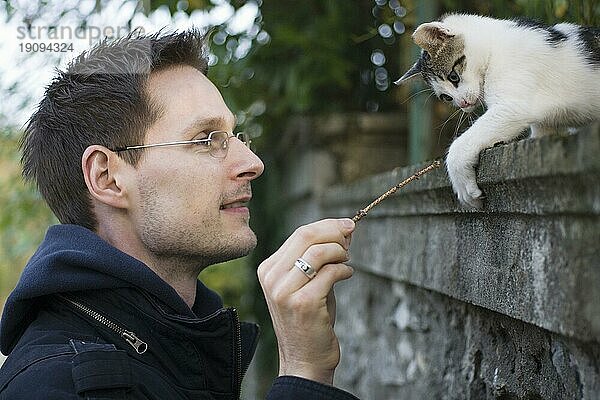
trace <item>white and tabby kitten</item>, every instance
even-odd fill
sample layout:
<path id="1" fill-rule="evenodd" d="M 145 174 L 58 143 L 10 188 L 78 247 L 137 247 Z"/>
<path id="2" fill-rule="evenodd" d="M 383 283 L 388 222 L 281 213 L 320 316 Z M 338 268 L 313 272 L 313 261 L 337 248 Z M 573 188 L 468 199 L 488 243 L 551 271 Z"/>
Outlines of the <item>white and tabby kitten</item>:
<path id="1" fill-rule="evenodd" d="M 472 112 L 481 100 L 487 109 L 468 130 L 454 140 L 449 149 L 446 161 L 449 177 L 460 202 L 477 209 L 482 207 L 482 193 L 477 184 L 475 171 L 481 151 L 499 142 L 511 141 L 530 126 L 533 138 L 553 132 L 559 127 L 576 126 L 600 119 L 600 29 L 565 23 L 549 26 L 530 20 L 501 20 L 474 15 L 450 14 L 441 20 L 420 25 L 413 34 L 414 42 L 422 48 L 421 56 L 408 72 L 395 83 L 399 84 L 414 76 L 421 76 L 440 99 L 451 103 L 465 112 Z"/>

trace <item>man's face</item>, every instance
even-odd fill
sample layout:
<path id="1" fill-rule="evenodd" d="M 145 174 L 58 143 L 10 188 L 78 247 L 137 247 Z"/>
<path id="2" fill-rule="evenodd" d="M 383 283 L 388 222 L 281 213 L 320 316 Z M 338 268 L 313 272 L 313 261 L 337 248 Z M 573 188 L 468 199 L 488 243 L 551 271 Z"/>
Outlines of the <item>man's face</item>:
<path id="1" fill-rule="evenodd" d="M 138 205 L 132 209 L 132 218 L 144 247 L 155 257 L 178 259 L 201 267 L 245 255 L 256 246 L 256 237 L 248 225 L 250 216 L 247 205 L 251 195 L 250 182 L 262 174 L 264 166 L 260 159 L 236 138 L 230 138 L 228 152 L 226 158 L 216 158 L 192 145 L 150 148 L 146 149 L 136 168 L 137 193 L 133 194 Z M 218 130 L 233 132 L 235 125 L 234 116 L 225 104 L 217 88 L 200 72 L 190 67 L 183 66 L 172 68 L 152 74 L 148 82 L 147 90 L 151 98 L 162 110 L 161 118 L 149 129 L 144 144 L 207 138 L 208 133 Z"/>

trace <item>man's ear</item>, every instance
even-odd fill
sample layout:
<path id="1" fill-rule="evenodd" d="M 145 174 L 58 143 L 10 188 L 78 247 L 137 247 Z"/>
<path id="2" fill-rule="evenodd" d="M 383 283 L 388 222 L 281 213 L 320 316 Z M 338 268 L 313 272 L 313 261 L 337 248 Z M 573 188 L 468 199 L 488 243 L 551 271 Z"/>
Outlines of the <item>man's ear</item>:
<path id="1" fill-rule="evenodd" d="M 441 22 L 436 21 L 422 24 L 418 26 L 412 36 L 415 43 L 424 50 L 435 56 L 441 48 L 445 47 L 447 41 L 454 37 L 449 28 L 447 27 Z"/>
<path id="2" fill-rule="evenodd" d="M 127 208 L 127 202 L 126 191 L 122 184 L 119 173 L 119 167 L 123 167 L 124 160 L 121 160 L 115 153 L 103 146 L 97 145 L 92 145 L 85 149 L 82 158 L 82 169 L 86 185 L 91 196 L 95 199 L 104 204 L 117 208 Z"/>

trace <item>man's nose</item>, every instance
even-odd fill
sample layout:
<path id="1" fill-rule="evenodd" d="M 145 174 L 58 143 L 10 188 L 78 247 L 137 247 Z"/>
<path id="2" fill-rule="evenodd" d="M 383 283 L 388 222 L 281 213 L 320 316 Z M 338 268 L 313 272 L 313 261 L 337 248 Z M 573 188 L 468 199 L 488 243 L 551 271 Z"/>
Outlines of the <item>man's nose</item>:
<path id="1" fill-rule="evenodd" d="M 231 142 L 228 156 L 234 164 L 237 178 L 244 178 L 250 180 L 258 178 L 264 172 L 264 164 L 260 158 L 247 146 L 239 139 L 235 138 Z"/>

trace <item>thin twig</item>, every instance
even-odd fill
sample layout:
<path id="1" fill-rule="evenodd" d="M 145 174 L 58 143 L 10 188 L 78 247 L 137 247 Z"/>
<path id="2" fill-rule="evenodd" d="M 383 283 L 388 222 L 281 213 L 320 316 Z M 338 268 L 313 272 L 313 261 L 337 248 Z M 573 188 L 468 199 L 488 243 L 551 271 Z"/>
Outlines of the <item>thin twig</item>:
<path id="1" fill-rule="evenodd" d="M 416 172 L 413 175 L 401 182 L 396 185 L 372 202 L 366 207 L 357 212 L 355 216 L 351 219 L 356 223 L 362 218 L 374 207 L 401 188 L 413 181 L 419 179 L 423 175 L 441 166 L 441 161 L 437 160 L 430 165 Z"/>

